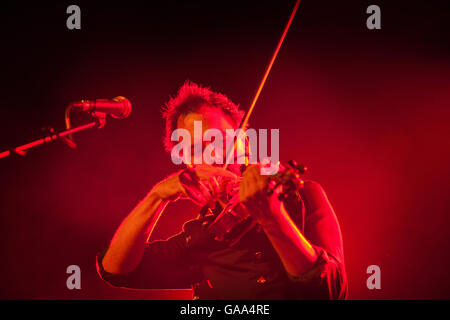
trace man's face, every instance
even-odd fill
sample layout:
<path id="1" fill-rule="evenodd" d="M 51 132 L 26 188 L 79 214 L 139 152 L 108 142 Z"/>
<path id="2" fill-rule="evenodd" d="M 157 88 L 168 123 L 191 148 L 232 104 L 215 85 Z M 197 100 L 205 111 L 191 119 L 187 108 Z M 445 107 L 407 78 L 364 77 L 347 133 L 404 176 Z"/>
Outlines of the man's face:
<path id="1" fill-rule="evenodd" d="M 236 127 L 230 117 L 226 115 L 219 109 L 210 107 L 206 105 L 200 108 L 196 111 L 179 117 L 177 123 L 177 127 L 185 129 L 189 131 L 191 138 L 190 147 L 191 145 L 191 163 L 194 163 L 194 146 L 199 144 L 202 148 L 198 148 L 203 153 L 207 145 L 211 143 L 210 141 L 203 141 L 202 137 L 195 136 L 194 131 L 194 121 L 201 121 L 202 125 L 202 135 L 209 129 L 217 129 L 222 133 L 223 141 L 223 157 L 225 162 L 226 150 L 226 129 L 231 129 L 235 131 Z M 235 164 L 230 164 L 227 168 L 237 174 L 240 174 L 239 165 Z M 202 163 L 206 163 L 204 158 L 202 153 Z M 213 164 L 217 166 L 223 166 L 223 164 Z"/>

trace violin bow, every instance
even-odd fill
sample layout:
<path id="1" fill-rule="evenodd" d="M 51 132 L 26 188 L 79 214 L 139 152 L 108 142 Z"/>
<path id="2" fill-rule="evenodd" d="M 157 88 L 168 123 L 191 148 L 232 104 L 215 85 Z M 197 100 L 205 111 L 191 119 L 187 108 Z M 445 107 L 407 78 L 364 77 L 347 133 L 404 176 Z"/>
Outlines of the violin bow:
<path id="1" fill-rule="evenodd" d="M 255 95 L 250 106 L 242 120 L 239 126 L 239 136 L 243 132 L 247 125 L 250 117 L 252 113 L 262 90 L 267 79 L 281 47 L 283 42 L 292 22 L 300 4 L 301 0 L 297 0 L 292 11 L 290 16 L 275 50 L 269 63 Z M 232 148 L 228 152 L 223 169 L 226 169 L 234 155 L 234 151 L 239 140 L 239 137 L 237 137 Z M 247 161 L 247 155 L 245 155 L 246 163 Z"/>

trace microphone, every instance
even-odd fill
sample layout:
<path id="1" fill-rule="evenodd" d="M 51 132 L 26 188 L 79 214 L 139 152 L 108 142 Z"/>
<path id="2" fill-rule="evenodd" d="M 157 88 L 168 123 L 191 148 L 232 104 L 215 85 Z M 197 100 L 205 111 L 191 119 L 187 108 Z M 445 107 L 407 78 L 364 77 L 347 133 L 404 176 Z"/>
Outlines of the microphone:
<path id="1" fill-rule="evenodd" d="M 81 111 L 85 111 L 91 113 L 95 113 L 97 112 L 109 114 L 114 118 L 123 119 L 129 116 L 131 109 L 131 102 L 126 98 L 122 96 L 118 96 L 113 99 L 105 99 L 87 100 L 83 100 L 75 102 L 70 105 L 73 110 Z"/>

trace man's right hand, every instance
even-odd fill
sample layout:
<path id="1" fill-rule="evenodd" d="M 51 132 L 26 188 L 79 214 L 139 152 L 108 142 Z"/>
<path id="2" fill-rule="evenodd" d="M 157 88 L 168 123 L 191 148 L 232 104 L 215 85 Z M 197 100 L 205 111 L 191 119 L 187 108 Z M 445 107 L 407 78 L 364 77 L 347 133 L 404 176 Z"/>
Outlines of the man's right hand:
<path id="1" fill-rule="evenodd" d="M 186 170 L 183 170 L 171 175 L 159 183 L 153 188 L 152 192 L 156 194 L 162 201 L 175 201 L 181 198 L 186 198 L 201 206 L 202 206 L 207 204 L 214 208 L 214 201 L 213 196 L 221 190 L 218 181 L 225 179 L 236 181 L 240 178 L 230 171 L 222 169 L 222 168 L 209 165 L 198 165 L 190 169 L 190 176 L 196 177 L 187 185 L 182 183 L 180 176 Z"/>

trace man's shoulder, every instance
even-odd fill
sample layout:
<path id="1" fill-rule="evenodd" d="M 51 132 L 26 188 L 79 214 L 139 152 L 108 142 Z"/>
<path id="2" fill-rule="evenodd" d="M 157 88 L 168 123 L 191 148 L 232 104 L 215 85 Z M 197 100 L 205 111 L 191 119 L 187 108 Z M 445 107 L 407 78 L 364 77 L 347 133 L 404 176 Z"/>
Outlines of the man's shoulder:
<path id="1" fill-rule="evenodd" d="M 325 191 L 323 187 L 319 182 L 312 180 L 305 180 L 304 185 L 301 191 L 302 197 L 304 201 L 311 205 L 315 207 L 319 205 L 320 204 L 328 204 L 328 199 Z"/>
<path id="2" fill-rule="evenodd" d="M 304 187 L 302 187 L 306 190 L 314 192 L 319 192 L 323 193 L 325 192 L 324 189 L 320 183 L 314 180 L 304 180 Z"/>
<path id="3" fill-rule="evenodd" d="M 335 221 L 337 224 L 337 217 L 325 191 L 321 184 L 313 180 L 305 181 L 304 186 L 301 191 L 301 196 L 303 201 L 305 205 L 306 212 L 305 213 L 306 219 L 310 222 L 314 220 L 319 221 L 317 220 L 325 219 Z"/>

